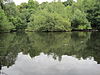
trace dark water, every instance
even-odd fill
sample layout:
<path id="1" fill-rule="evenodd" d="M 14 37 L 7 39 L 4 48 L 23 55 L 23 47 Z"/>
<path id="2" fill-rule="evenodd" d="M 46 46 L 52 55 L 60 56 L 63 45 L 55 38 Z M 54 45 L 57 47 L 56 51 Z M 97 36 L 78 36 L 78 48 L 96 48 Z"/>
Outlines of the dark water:
<path id="1" fill-rule="evenodd" d="M 0 75 L 100 75 L 100 33 L 98 32 L 72 32 L 74 33 L 67 32 L 69 33 L 10 33 L 0 34 L 0 67 L 1 71 Z"/>

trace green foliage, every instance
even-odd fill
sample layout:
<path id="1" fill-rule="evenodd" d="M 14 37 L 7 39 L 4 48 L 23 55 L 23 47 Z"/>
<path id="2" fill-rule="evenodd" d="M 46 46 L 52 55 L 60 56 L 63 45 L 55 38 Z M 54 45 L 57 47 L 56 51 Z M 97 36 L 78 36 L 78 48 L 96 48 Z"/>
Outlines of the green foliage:
<path id="1" fill-rule="evenodd" d="M 4 0 L 0 0 L 0 6 L 3 10 L 4 7 L 4 3 L 3 5 Z"/>
<path id="2" fill-rule="evenodd" d="M 75 2 L 72 0 L 68 0 L 62 3 L 66 6 L 69 6 L 67 5 L 71 6 L 73 6 L 71 5 Z"/>
<path id="3" fill-rule="evenodd" d="M 21 30 L 22 28 L 22 30 L 26 28 L 26 25 L 25 25 L 23 20 L 19 17 L 14 18 L 13 16 L 12 19 L 11 19 L 13 24 L 14 24 L 16 30 Z"/>
<path id="4" fill-rule="evenodd" d="M 0 16 L 1 17 L 4 19 L 0 19 L 2 21 L 1 25 L 2 24 L 6 25 L 3 27 L 8 28 L 9 31 L 14 29 L 15 30 L 22 30 L 39 31 L 70 31 L 76 29 L 76 30 L 81 29 L 81 30 L 88 29 L 96 29 L 100 30 L 100 1 L 98 0 L 77 0 L 77 2 L 76 2 L 73 0 L 68 0 L 64 2 L 61 2 L 61 0 L 58 0 L 57 2 L 54 0 L 53 2 L 47 3 L 49 2 L 44 2 L 40 4 L 35 0 L 29 0 L 28 3 L 23 3 L 17 6 L 16 6 L 14 2 L 9 2 L 5 0 L 0 0 L 0 11 L 2 15 L 2 13 L 5 14 Z M 10 26 L 13 26 L 9 28 L 9 24 L 10 22 Z M 0 28 L 1 29 L 3 30 L 5 28 Z M 4 23 L 2 22 L 7 21 Z M 8 27 L 5 27 L 6 26 Z"/>
<path id="5" fill-rule="evenodd" d="M 78 9 L 77 8 L 74 12 L 74 14 L 72 18 L 72 29 L 91 29 L 90 23 L 88 21 L 86 17 L 86 14 Z"/>
<path id="6" fill-rule="evenodd" d="M 31 17 L 31 14 L 35 13 L 37 11 L 39 4 L 39 3 L 33 0 L 29 0 L 28 3 L 27 5 L 27 3 L 23 3 L 17 7 L 19 9 L 20 15 L 20 20 L 19 24 L 21 25 L 16 25 L 20 27 L 16 27 L 19 28 L 23 29 L 21 28 L 26 29 L 29 22 L 30 22 L 29 18 Z M 22 24 L 20 24 L 20 23 L 21 23 Z"/>
<path id="7" fill-rule="evenodd" d="M 77 29 L 75 30 L 80 29 L 91 29 L 91 26 L 87 18 L 85 17 L 87 17 L 86 14 L 87 13 L 85 13 L 79 9 L 74 5 L 70 6 L 68 6 L 65 8 L 66 14 L 67 12 L 66 17 L 70 19 L 71 23 L 71 25 L 72 29 Z"/>
<path id="8" fill-rule="evenodd" d="M 14 17 L 18 16 L 19 14 L 19 12 L 15 4 L 16 3 L 11 2 L 13 3 L 7 3 L 5 4 L 5 8 L 4 9 L 5 13 L 9 19 L 13 16 Z"/>
<path id="9" fill-rule="evenodd" d="M 65 19 L 60 15 L 56 13 L 50 13 L 45 11 L 41 11 L 41 13 L 39 14 L 33 14 L 30 19 L 31 22 L 29 24 L 29 31 L 31 28 L 35 31 L 65 31 L 70 30 L 70 24 L 71 26 L 70 22 Z M 44 14 L 44 12 L 45 12 L 45 13 Z"/>
<path id="10" fill-rule="evenodd" d="M 20 30 L 23 29 L 21 30 L 26 29 L 27 25 L 25 24 L 27 24 L 25 20 L 26 18 L 25 19 L 23 15 L 26 13 L 22 14 L 20 13 L 18 9 L 14 3 L 7 3 L 6 5 L 5 3 L 5 7 L 4 11 L 5 9 L 5 14 L 6 14 L 10 22 L 12 22 L 12 23 L 16 30 Z"/>
<path id="11" fill-rule="evenodd" d="M 59 3 L 49 3 L 51 4 L 47 5 L 47 7 L 41 10 L 39 10 L 34 14 L 31 16 L 29 25 L 28 30 L 32 30 L 33 29 L 35 31 L 70 31 L 71 29 L 71 24 L 69 20 L 70 19 L 65 18 L 63 14 L 64 7 L 63 4 Z"/>
<path id="12" fill-rule="evenodd" d="M 15 27 L 12 25 L 13 24 L 9 22 L 6 15 L 5 15 L 4 11 L 0 8 L 0 32 L 7 32 L 11 29 Z"/>
<path id="13" fill-rule="evenodd" d="M 87 17 L 91 23 L 92 28 L 100 30 L 100 1 L 99 0 L 95 0 L 94 2 L 94 6 L 91 8 L 86 10 L 87 14 Z"/>
<path id="14" fill-rule="evenodd" d="M 36 12 L 38 10 L 39 4 L 37 1 L 33 0 L 29 0 L 28 3 L 28 9 L 30 14 L 32 14 Z"/>
<path id="15" fill-rule="evenodd" d="M 31 14 L 28 8 L 28 4 L 26 3 L 22 3 L 22 4 L 17 6 L 18 9 L 20 13 L 20 17 L 23 22 L 22 24 L 24 27 L 24 29 L 26 29 L 29 22 L 29 17 L 30 19 Z"/>
<path id="16" fill-rule="evenodd" d="M 39 5 L 39 3 L 37 1 L 33 0 L 29 0 L 28 3 L 29 10 L 30 9 L 36 9 Z"/>
<path id="17" fill-rule="evenodd" d="M 80 10 L 85 12 L 87 14 L 87 18 L 91 24 L 92 29 L 99 29 L 100 31 L 100 0 L 78 0 L 77 5 L 77 6 Z"/>

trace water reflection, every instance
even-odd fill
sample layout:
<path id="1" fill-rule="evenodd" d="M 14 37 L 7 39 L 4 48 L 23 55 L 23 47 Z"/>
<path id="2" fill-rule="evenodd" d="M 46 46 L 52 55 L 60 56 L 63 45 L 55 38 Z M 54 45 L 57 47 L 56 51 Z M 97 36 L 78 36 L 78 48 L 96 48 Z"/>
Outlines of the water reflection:
<path id="1" fill-rule="evenodd" d="M 64 55 L 62 56 L 62 60 L 60 63 L 58 60 L 54 60 L 51 54 L 50 56 L 49 56 L 43 53 L 40 54 L 40 55 L 33 58 L 30 57 L 30 55 L 25 55 L 21 53 L 19 53 L 16 61 L 14 65 L 10 66 L 9 68 L 5 67 L 3 67 L 2 71 L 7 74 L 10 75 L 100 75 L 100 70 L 99 72 L 100 65 L 97 65 L 97 64 L 96 60 L 95 62 L 93 58 L 84 60 L 84 59 L 81 58 L 79 61 L 77 58 L 70 56 Z"/>
<path id="2" fill-rule="evenodd" d="M 98 73 L 98 68 L 100 68 L 99 64 L 100 62 L 100 33 L 98 32 L 75 32 L 71 33 L 67 32 L 69 33 L 22 33 L 0 34 L 0 68 L 3 67 L 4 72 L 5 72 L 10 75 L 15 75 L 15 71 L 17 75 L 54 75 L 56 74 L 61 75 L 66 75 L 64 74 L 73 75 L 88 75 L 86 74 L 95 75 L 100 75 L 99 71 Z M 60 67 L 62 67 L 61 69 L 61 73 L 60 71 Z M 20 70 L 22 73 L 19 74 Z M 45 70 L 41 71 L 39 71 L 43 69 Z M 49 70 L 48 67 L 51 67 Z M 31 63 L 30 65 L 27 63 Z M 8 68 L 4 67 L 7 66 Z M 21 51 L 22 53 L 22 54 L 20 53 Z M 73 67 L 72 68 L 72 69 L 69 68 Z M 31 68 L 30 69 L 30 70 L 27 69 Z M 45 64 L 48 63 L 47 65 Z M 33 66 L 36 65 L 35 67 Z M 21 70 L 24 69 L 26 70 Z M 16 71 L 19 70 L 18 72 Z M 42 55 L 41 53 L 42 51 Z M 18 54 L 19 52 L 19 56 Z M 20 62 L 20 66 L 19 64 Z M 56 67 L 55 65 L 56 63 Z M 45 60 L 42 60 L 43 59 Z M 41 62 L 42 61 L 44 62 Z M 58 73 L 59 71 L 59 74 Z M 83 73 L 84 72 L 86 73 Z M 93 72 L 95 73 L 92 73 Z M 39 74 L 40 73 L 42 74 Z"/>

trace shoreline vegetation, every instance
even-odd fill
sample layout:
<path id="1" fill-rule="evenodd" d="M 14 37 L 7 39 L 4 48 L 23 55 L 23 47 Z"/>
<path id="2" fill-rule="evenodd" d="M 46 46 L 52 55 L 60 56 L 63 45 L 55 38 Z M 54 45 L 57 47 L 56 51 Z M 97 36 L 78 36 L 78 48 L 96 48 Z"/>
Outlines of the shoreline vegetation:
<path id="1" fill-rule="evenodd" d="M 35 31 L 23 30 L 16 31 L 16 30 L 9 31 L 5 31 L 1 32 L 0 33 L 7 33 L 20 32 L 48 32 L 46 33 L 51 32 L 100 32 L 99 30 L 93 29 L 85 29 L 83 30 L 77 30 L 65 31 Z"/>
<path id="2" fill-rule="evenodd" d="M 19 5 L 15 5 L 15 3 L 10 1 L 11 0 L 0 0 L 0 33 L 5 32 L 24 32 L 22 31 L 29 32 L 35 32 L 33 31 L 40 32 L 64 32 L 81 31 L 87 31 L 85 32 L 94 31 L 100 31 L 100 1 L 98 0 L 76 0 L 78 1 L 71 0 L 67 0 L 63 2 L 60 0 L 54 0 L 53 2 L 47 3 L 49 2 L 44 2 L 40 4 L 35 0 L 29 0 L 28 3 L 22 3 Z"/>

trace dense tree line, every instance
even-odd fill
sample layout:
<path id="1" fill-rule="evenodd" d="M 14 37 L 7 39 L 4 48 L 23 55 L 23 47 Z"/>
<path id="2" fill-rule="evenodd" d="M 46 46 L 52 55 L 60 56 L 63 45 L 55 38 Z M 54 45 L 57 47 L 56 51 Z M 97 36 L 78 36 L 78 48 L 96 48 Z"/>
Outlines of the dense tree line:
<path id="1" fill-rule="evenodd" d="M 96 29 L 100 30 L 100 1 L 98 0 L 77 0 L 77 2 L 76 2 L 73 0 L 66 0 L 65 2 L 61 2 L 61 0 L 56 1 L 54 0 L 54 1 L 50 3 L 46 2 L 44 2 L 40 4 L 37 1 L 33 0 L 29 0 L 28 3 L 23 3 L 21 4 L 16 6 L 14 2 L 9 2 L 9 0 L 0 0 L 0 32 L 6 31 L 4 32 L 13 31 L 21 31 L 19 30 L 25 31 L 23 30 L 30 31 L 68 31 L 75 30 L 92 29 Z"/>

